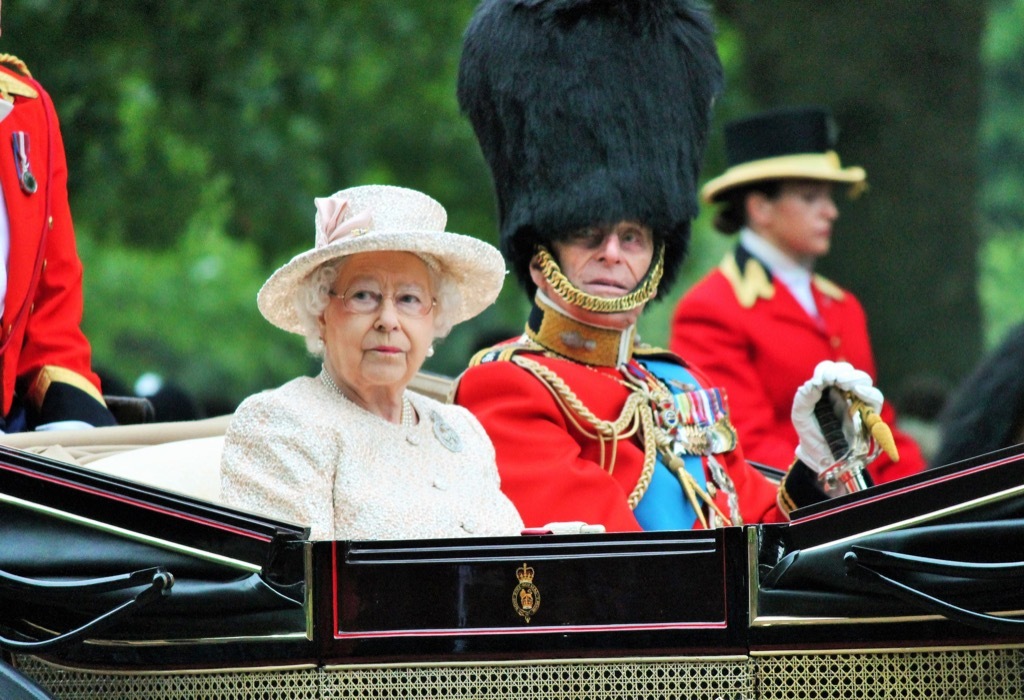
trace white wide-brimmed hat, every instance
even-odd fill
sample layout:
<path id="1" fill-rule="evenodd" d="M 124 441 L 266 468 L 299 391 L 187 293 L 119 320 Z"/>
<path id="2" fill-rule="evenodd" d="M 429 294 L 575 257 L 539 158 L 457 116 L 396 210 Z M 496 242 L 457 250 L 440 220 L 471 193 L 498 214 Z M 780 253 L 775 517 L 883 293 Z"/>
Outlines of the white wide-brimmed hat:
<path id="1" fill-rule="evenodd" d="M 297 255 L 271 275 L 259 292 L 257 298 L 258 307 L 267 320 L 286 331 L 303 334 L 304 330 L 295 307 L 296 294 L 300 283 L 322 264 L 330 260 L 360 253 L 380 251 L 403 251 L 415 254 L 437 273 L 453 282 L 460 292 L 461 300 L 459 308 L 441 310 L 453 324 L 472 318 L 494 302 L 500 292 L 505 275 L 504 259 L 494 246 L 473 237 L 445 231 L 447 216 L 445 209 L 434 199 L 418 191 L 394 186 L 371 185 L 345 189 L 325 198 L 316 198 L 315 243 L 314 248 Z"/>

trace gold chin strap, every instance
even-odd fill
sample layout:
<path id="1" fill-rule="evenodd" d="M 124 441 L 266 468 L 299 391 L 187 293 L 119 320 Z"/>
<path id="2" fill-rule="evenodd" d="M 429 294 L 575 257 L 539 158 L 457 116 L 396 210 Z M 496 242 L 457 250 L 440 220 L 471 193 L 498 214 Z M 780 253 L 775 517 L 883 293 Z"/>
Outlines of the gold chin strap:
<path id="1" fill-rule="evenodd" d="M 631 310 L 653 299 L 656 294 L 664 269 L 664 245 L 659 246 L 656 263 L 651 267 L 637 288 L 624 296 L 611 298 L 603 298 L 586 293 L 574 286 L 562 272 L 558 264 L 545 246 L 539 246 L 536 258 L 544 277 L 558 296 L 569 304 L 588 311 L 599 313 L 618 313 Z"/>

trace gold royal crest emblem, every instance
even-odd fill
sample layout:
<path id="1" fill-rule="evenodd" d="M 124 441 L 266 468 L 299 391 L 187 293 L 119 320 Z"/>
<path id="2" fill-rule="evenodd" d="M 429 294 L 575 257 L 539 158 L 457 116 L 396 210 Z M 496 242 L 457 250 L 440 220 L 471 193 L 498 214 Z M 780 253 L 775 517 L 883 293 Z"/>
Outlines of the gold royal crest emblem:
<path id="1" fill-rule="evenodd" d="M 518 614 L 525 619 L 526 624 L 530 622 L 531 616 L 535 614 L 540 607 L 541 599 L 540 590 L 533 584 L 534 570 L 525 563 L 517 569 L 516 575 L 519 582 L 512 594 L 513 606 Z"/>

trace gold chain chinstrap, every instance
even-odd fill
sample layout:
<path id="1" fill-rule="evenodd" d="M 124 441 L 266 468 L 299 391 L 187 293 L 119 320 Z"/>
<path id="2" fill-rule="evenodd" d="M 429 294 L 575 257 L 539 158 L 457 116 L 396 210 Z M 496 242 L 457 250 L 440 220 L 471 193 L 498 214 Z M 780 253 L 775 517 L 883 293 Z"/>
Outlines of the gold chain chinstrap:
<path id="1" fill-rule="evenodd" d="M 589 294 L 575 287 L 564 274 L 550 252 L 545 247 L 540 246 L 536 255 L 538 264 L 544 277 L 558 296 L 566 302 L 578 308 L 597 313 L 619 313 L 631 310 L 653 299 L 656 294 L 664 269 L 664 246 L 659 247 L 655 264 L 651 267 L 638 287 L 633 291 L 621 297 L 605 298 Z"/>

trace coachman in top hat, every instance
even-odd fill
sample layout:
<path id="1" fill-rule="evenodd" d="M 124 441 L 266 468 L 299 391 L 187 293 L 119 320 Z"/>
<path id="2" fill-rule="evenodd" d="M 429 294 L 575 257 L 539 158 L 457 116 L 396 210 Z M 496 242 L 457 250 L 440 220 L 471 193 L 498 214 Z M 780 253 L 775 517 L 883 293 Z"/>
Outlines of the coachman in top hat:
<path id="1" fill-rule="evenodd" d="M 811 106 L 772 110 L 726 124 L 725 137 L 729 168 L 702 188 L 702 199 L 719 207 L 713 225 L 724 235 L 738 234 L 736 247 L 680 300 L 674 316 L 671 349 L 684 354 L 729 393 L 735 424 L 749 459 L 783 469 L 789 465 L 797 439 L 790 416 L 793 393 L 822 360 L 845 361 L 874 377 L 876 370 L 865 311 L 854 294 L 813 271 L 817 260 L 829 252 L 838 209 L 832 195 L 836 187 L 846 188 L 853 197 L 866 185 L 866 172 L 858 166 L 843 166 L 835 150 L 838 130 L 828 110 Z M 900 461 L 881 455 L 868 466 L 876 484 L 919 472 L 925 463 L 919 448 L 910 436 L 896 429 L 892 430 Z M 893 424 L 897 416 L 890 402 L 885 403 L 880 417 Z"/>
<path id="2" fill-rule="evenodd" d="M 784 519 L 791 508 L 826 497 L 815 472 L 839 466 L 812 415 L 814 403 L 834 386 L 874 407 L 881 399 L 866 376 L 842 365 L 828 365 L 804 388 L 800 414 L 802 455 L 779 489 L 744 460 L 724 394 L 678 356 L 637 341 L 635 323 L 646 304 L 671 283 L 685 255 L 691 220 L 697 212 L 696 185 L 713 102 L 723 79 L 706 10 L 689 0 L 484 0 L 465 34 L 458 91 L 461 108 L 468 114 L 492 172 L 498 200 L 503 253 L 534 302 L 523 336 L 480 352 L 460 379 L 454 399 L 475 413 L 494 442 L 503 486 L 529 527 L 556 521 L 586 521 L 614 530 L 675 529 Z"/>

